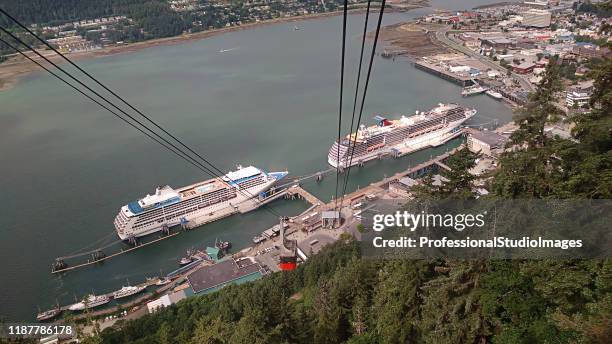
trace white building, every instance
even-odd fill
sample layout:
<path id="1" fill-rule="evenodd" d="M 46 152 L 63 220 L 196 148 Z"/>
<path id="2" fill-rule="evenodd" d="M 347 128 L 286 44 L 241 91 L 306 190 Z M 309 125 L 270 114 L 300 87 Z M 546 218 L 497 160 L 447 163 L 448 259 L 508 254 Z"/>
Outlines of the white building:
<path id="1" fill-rule="evenodd" d="M 543 10 L 534 9 L 530 9 L 521 13 L 523 19 L 522 24 L 526 27 L 535 27 L 540 28 L 549 27 L 551 23 L 551 14 L 549 11 Z"/>
<path id="2" fill-rule="evenodd" d="M 586 91 L 587 90 L 573 89 L 575 90 L 571 90 L 567 91 L 566 100 L 566 105 L 570 108 L 574 107 L 574 105 L 581 107 L 588 104 L 590 99 L 590 92 Z"/>
<path id="3" fill-rule="evenodd" d="M 164 295 L 157 299 L 147 303 L 147 308 L 149 313 L 153 313 L 166 307 L 168 307 L 187 297 L 184 290 L 179 290 L 179 291 Z"/>

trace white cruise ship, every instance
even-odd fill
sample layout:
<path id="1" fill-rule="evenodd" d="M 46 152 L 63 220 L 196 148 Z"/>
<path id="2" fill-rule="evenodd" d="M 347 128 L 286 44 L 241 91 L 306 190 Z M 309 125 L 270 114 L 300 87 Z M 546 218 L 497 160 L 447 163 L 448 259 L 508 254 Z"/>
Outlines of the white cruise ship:
<path id="1" fill-rule="evenodd" d="M 207 217 L 205 222 L 210 222 L 225 216 L 242 203 L 250 199 L 259 197 L 268 190 L 278 181 L 287 175 L 288 171 L 267 173 L 253 166 L 243 168 L 239 165 L 237 170 L 228 173 L 220 178 L 211 179 L 177 189 L 173 189 L 169 186 L 158 187 L 154 195 L 148 195 L 141 199 L 129 203 L 121 208 L 114 222 L 115 228 L 119 237 L 124 240 L 134 237 L 139 237 L 160 231 L 163 229 L 178 225 L 199 217 Z"/>
<path id="2" fill-rule="evenodd" d="M 375 116 L 376 125 L 368 127 L 362 124 L 356 133 L 352 133 L 338 141 L 334 142 L 328 153 L 328 163 L 334 167 L 346 168 L 350 165 L 357 165 L 375 159 L 384 154 L 406 154 L 425 148 L 438 146 L 462 134 L 459 126 L 476 114 L 476 110 L 467 108 L 454 104 L 441 104 L 427 112 L 418 112 L 411 116 L 403 116 L 398 120 L 390 120 L 381 116 Z M 352 160 L 349 148 L 353 153 Z"/>

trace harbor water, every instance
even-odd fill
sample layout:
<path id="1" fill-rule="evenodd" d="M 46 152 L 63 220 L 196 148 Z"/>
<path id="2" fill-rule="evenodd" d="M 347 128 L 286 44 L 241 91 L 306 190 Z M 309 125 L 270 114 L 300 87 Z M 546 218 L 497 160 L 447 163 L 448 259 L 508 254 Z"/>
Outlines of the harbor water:
<path id="1" fill-rule="evenodd" d="M 0 187 L 2 198 L 0 209 L 0 258 L 3 268 L 0 290 L 0 315 L 11 320 L 33 320 L 38 305 L 45 310 L 57 301 L 64 305 L 89 292 L 104 293 L 118 289 L 129 281 L 133 284 L 176 268 L 179 260 L 188 248 L 214 244 L 215 239 L 231 240 L 236 251 L 248 245 L 252 237 L 277 222 L 275 217 L 262 210 L 230 217 L 98 265 L 59 276 L 50 275 L 50 267 L 55 257 L 69 254 L 87 246 L 116 240 L 112 221 L 121 206 L 154 191 L 157 185 L 183 186 L 209 177 L 163 149 L 91 102 L 75 94 L 52 77 L 41 72 L 31 74 L 15 87 L 0 94 Z M 224 34 L 207 39 L 151 48 L 137 52 L 81 61 L 86 69 L 224 170 L 234 169 L 235 164 L 254 165 L 270 171 L 287 170 L 295 177 L 327 169 L 327 153 L 337 133 L 339 62 L 340 58 L 341 17 L 328 17 L 299 22 L 300 30 L 293 30 L 294 23 L 284 23 Z M 458 86 L 416 69 L 403 59 L 387 60 L 376 56 L 363 117 L 368 126 L 376 113 L 393 117 L 431 108 L 440 102 L 454 102 L 478 109 L 478 114 L 469 124 L 491 124 L 494 118 L 503 124 L 511 119 L 511 109 L 485 95 L 462 98 Z M 352 171 L 348 192 L 423 161 L 459 144 L 455 141 L 442 147 L 424 150 L 401 159 L 376 161 Z M 347 76 L 345 94 L 344 125 L 350 121 L 362 16 L 352 14 L 349 21 Z M 321 199 L 329 200 L 335 191 L 335 175 L 329 174 L 321 183 L 309 182 L 303 187 Z M 294 216 L 308 207 L 305 202 L 280 200 L 271 204 L 275 211 Z M 426 9 L 405 13 L 386 14 L 385 23 L 390 24 L 423 14 Z"/>

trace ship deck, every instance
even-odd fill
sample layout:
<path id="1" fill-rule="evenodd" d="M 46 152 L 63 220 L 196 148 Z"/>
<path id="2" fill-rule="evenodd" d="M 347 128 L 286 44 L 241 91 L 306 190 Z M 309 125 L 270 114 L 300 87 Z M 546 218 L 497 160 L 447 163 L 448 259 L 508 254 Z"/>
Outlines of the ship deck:
<path id="1" fill-rule="evenodd" d="M 182 187 L 176 190 L 180 195 L 182 199 L 189 198 L 198 195 L 205 194 L 227 187 L 226 184 L 219 180 L 219 178 L 214 178 L 207 180 L 203 181 L 194 183 L 190 185 Z"/>

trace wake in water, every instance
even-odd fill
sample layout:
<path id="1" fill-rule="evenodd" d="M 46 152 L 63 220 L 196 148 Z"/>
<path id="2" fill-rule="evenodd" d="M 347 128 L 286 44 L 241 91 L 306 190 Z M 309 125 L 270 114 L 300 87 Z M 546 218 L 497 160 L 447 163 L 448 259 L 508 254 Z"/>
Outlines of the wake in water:
<path id="1" fill-rule="evenodd" d="M 233 47 L 235 48 L 223 49 L 219 50 L 219 53 L 223 53 L 235 50 L 236 50 L 240 47 Z"/>

